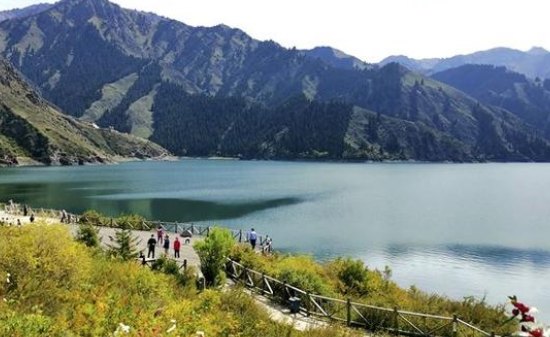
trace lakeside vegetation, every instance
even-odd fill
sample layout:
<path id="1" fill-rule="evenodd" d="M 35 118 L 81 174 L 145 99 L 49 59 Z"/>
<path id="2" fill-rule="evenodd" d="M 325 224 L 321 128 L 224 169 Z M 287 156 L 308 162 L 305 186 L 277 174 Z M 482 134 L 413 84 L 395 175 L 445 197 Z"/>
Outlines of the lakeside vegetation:
<path id="1" fill-rule="evenodd" d="M 183 335 L 193 334 L 193 329 L 200 331 L 216 331 L 215 336 L 254 336 L 258 331 L 247 335 L 246 325 L 255 320 L 262 323 L 269 331 L 287 331 L 283 334 L 261 334 L 265 336 L 323 336 L 324 330 L 303 334 L 269 320 L 269 316 L 250 299 L 239 290 L 232 290 L 230 295 L 220 290 L 225 283 L 225 275 L 222 271 L 227 256 L 246 267 L 276 278 L 309 293 L 383 307 L 450 317 L 454 315 L 487 331 L 493 331 L 500 335 L 516 331 L 516 324 L 501 325 L 506 320 L 505 305 L 490 305 L 483 299 L 468 297 L 461 300 L 453 300 L 441 295 L 424 293 L 413 286 L 409 289 L 401 288 L 391 280 L 392 272 L 388 267 L 383 271 L 371 270 L 361 261 L 343 257 L 320 264 L 310 256 L 286 254 L 260 255 L 253 251 L 248 244 L 236 244 L 228 230 L 214 228 L 207 239 L 195 243 L 195 248 L 201 260 L 201 270 L 209 290 L 198 292 L 192 267 L 182 274 L 174 261 L 159 259 L 152 266 L 152 271 L 141 267 L 134 260 L 140 254 L 129 228 L 139 228 L 145 219 L 136 215 L 124 215 L 114 221 L 120 226 L 115 241 L 104 251 L 99 249 L 99 239 L 96 225 L 109 225 L 110 219 L 95 211 L 88 211 L 80 219 L 80 226 L 74 241 L 66 227 L 56 226 L 0 227 L 0 276 L 8 275 L 9 282 L 0 283 L 0 297 L 7 299 L 0 303 L 0 335 L 37 336 L 46 333 L 50 336 L 66 335 L 68 331 L 76 335 L 91 336 L 112 333 L 123 323 L 143 332 L 161 333 L 164 325 L 173 320 L 184 322 Z M 181 306 L 191 307 L 198 312 L 209 311 L 205 318 L 196 320 L 185 316 L 193 311 L 178 311 Z M 217 324 L 220 316 L 227 316 L 232 323 Z M 162 312 L 170 312 L 168 316 L 156 317 Z M 77 327 L 77 322 L 93 320 Z M 343 332 L 338 330 L 330 332 L 335 336 Z"/>
<path id="2" fill-rule="evenodd" d="M 129 326 L 129 332 L 124 336 L 194 336 L 201 331 L 207 336 L 272 337 L 289 336 L 296 337 L 355 336 L 349 332 L 338 327 L 327 329 L 304 332 L 295 331 L 289 326 L 271 321 L 266 312 L 256 305 L 250 297 L 237 289 L 225 292 L 214 289 L 198 292 L 192 281 L 185 285 L 176 278 L 163 272 L 141 267 L 138 263 L 123 260 L 73 240 L 67 228 L 61 226 L 39 225 L 34 226 L 14 227 L 0 227 L 0 316 L 0 335 L 17 337 L 52 336 L 113 336 L 117 330 L 119 335 Z M 167 332 L 175 325 L 171 333 Z"/>

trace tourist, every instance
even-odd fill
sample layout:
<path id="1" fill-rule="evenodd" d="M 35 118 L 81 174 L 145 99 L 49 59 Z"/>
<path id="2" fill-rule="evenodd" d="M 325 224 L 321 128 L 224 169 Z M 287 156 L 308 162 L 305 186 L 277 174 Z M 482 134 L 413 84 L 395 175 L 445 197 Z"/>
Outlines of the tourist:
<path id="1" fill-rule="evenodd" d="M 165 255 L 168 256 L 170 246 L 170 242 L 169 237 L 168 235 L 165 235 L 163 245 L 165 251 Z"/>
<path id="2" fill-rule="evenodd" d="M 253 227 L 248 235 L 248 240 L 253 250 L 254 248 L 255 250 L 258 235 L 257 234 L 254 229 Z"/>
<path id="3" fill-rule="evenodd" d="M 34 214 L 31 214 L 30 219 L 30 223 L 33 223 L 35 219 Z"/>
<path id="4" fill-rule="evenodd" d="M 174 243 L 174 258 L 180 258 L 180 248 L 181 244 L 178 237 L 176 237 Z"/>
<path id="5" fill-rule="evenodd" d="M 271 254 L 272 252 L 272 239 L 268 236 L 266 236 L 265 244 L 264 249 L 264 253 L 267 254 Z"/>
<path id="6" fill-rule="evenodd" d="M 23 210 L 23 211 L 25 218 L 28 214 L 28 209 L 27 205 L 24 205 Z"/>
<path id="7" fill-rule="evenodd" d="M 155 256 L 155 249 L 157 242 L 154 237 L 154 234 L 151 234 L 151 238 L 149 239 L 147 243 L 148 249 L 148 253 L 147 257 L 150 258 L 151 256 L 154 260 Z"/>
<path id="8" fill-rule="evenodd" d="M 163 242 L 164 233 L 163 235 L 163 229 L 162 225 L 159 225 L 157 229 L 157 242 L 158 244 L 162 244 Z"/>
<path id="9" fill-rule="evenodd" d="M 22 226 L 20 219 L 17 219 L 17 226 Z"/>

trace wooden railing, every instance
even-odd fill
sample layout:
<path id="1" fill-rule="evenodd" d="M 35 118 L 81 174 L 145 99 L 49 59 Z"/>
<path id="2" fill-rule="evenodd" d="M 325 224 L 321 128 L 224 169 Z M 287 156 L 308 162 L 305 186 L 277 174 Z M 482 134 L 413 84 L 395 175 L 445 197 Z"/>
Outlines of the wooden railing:
<path id="1" fill-rule="evenodd" d="M 349 299 L 342 299 L 332 298 L 310 293 L 263 273 L 250 269 L 235 261 L 228 259 L 225 267 L 225 271 L 229 278 L 262 295 L 278 303 L 285 305 L 289 303 L 290 298 L 297 298 L 300 302 L 300 311 L 303 315 L 320 319 L 341 322 L 351 327 L 361 327 L 373 332 L 386 332 L 391 334 L 418 337 L 498 337 L 494 332 L 490 333 L 462 320 L 456 316 L 450 317 L 411 312 L 392 308 L 379 307 L 362 303 L 354 302 Z M 174 222 L 150 221 L 143 221 L 139 223 L 118 222 L 114 219 L 103 219 L 99 226 L 140 230 L 151 230 L 162 226 L 167 232 L 182 233 L 187 231 L 193 235 L 208 236 L 213 227 L 207 226 Z M 57 219 L 62 218 L 62 211 L 49 209 L 32 209 L 35 216 Z M 227 228 L 237 242 L 245 242 L 250 232 Z M 15 215 L 22 215 L 23 209 L 15 203 L 10 211 L 6 208 L 6 212 Z M 65 213 L 65 217 L 69 219 L 71 223 L 77 224 L 81 217 L 70 213 Z M 264 247 L 268 236 L 258 235 L 259 245 Z"/>
<path id="2" fill-rule="evenodd" d="M 481 337 L 496 336 L 495 334 L 484 331 L 460 319 L 456 316 L 450 317 L 418 313 L 400 310 L 396 308 L 385 308 L 351 301 L 350 299 L 340 299 L 327 297 L 310 293 L 277 279 L 260 272 L 250 269 L 235 261 L 228 259 L 225 270 L 228 277 L 257 293 L 262 295 L 280 304 L 287 305 L 292 297 L 300 300 L 300 313 L 308 317 L 315 317 L 326 320 L 341 322 L 352 327 L 361 327 L 373 332 L 385 332 L 397 335 L 432 337 L 436 336 L 455 337 Z"/>
<path id="3" fill-rule="evenodd" d="M 186 223 L 144 220 L 137 222 L 129 221 L 122 219 L 103 217 L 99 219 L 94 219 L 94 225 L 103 227 L 118 228 L 149 231 L 162 226 L 165 231 L 178 234 L 179 233 L 188 232 L 194 236 L 203 236 L 207 237 L 214 226 L 199 225 L 192 223 Z M 70 213 L 60 210 L 40 208 L 32 208 L 28 207 L 28 214 L 34 214 L 35 217 L 54 219 L 58 219 L 64 223 L 79 224 L 83 216 Z M 246 242 L 250 234 L 250 232 L 237 229 L 215 226 L 217 228 L 223 228 L 231 232 L 233 238 L 238 243 Z M 23 206 L 19 204 L 9 204 L 4 207 L 7 214 L 23 216 Z M 258 234 L 258 246 L 261 250 L 265 246 L 269 237 L 266 235 Z"/>

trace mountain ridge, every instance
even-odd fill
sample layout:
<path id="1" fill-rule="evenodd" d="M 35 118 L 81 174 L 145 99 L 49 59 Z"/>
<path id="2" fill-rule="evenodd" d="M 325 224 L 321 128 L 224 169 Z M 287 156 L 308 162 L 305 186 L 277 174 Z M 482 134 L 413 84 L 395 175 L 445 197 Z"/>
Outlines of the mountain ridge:
<path id="1" fill-rule="evenodd" d="M 105 163 L 112 162 L 126 158 L 158 158 L 169 155 L 167 151 L 156 145 L 141 139 L 110 130 L 101 129 L 91 124 L 82 123 L 60 113 L 37 93 L 18 73 L 7 61 L 0 57 L 0 164 L 7 165 L 14 165 L 24 164 L 68 165 L 92 163 Z"/>
<path id="2" fill-rule="evenodd" d="M 48 10 L 29 17 L 0 23 L 0 53 L 5 56 L 43 92 L 44 96 L 72 116 L 122 131 L 149 137 L 178 155 L 225 155 L 271 159 L 317 158 L 372 160 L 491 161 L 537 161 L 550 160 L 545 150 L 548 144 L 534 128 L 504 109 L 484 105 L 466 94 L 449 86 L 413 72 L 395 63 L 379 67 L 334 66 L 318 57 L 310 57 L 300 50 L 284 48 L 272 41 L 256 41 L 241 30 L 221 25 L 212 27 L 195 27 L 151 14 L 124 9 L 105 0 L 63 0 Z"/>
<path id="3" fill-rule="evenodd" d="M 515 49 L 503 47 L 499 47 L 491 49 L 468 54 L 458 55 L 446 58 L 436 58 L 414 59 L 403 55 L 395 56 L 389 56 L 378 64 L 383 65 L 393 62 L 397 62 L 407 67 L 411 70 L 420 72 L 428 75 L 454 68 L 467 64 L 481 64 L 499 66 L 504 66 L 511 70 L 525 75 L 534 79 L 538 77 L 544 79 L 550 77 L 550 52 L 543 48 L 539 47 L 533 47 L 527 51 L 522 51 Z"/>

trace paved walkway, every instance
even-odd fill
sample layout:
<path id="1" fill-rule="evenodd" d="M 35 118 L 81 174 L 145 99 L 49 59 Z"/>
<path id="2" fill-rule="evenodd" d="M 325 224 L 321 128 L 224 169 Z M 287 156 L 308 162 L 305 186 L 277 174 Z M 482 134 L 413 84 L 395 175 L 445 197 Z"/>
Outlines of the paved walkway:
<path id="1" fill-rule="evenodd" d="M 263 307 L 267 312 L 272 320 L 281 323 L 291 325 L 297 330 L 304 331 L 328 326 L 327 322 L 319 320 L 299 314 L 291 314 L 288 308 L 275 303 L 265 297 L 255 293 L 248 289 L 244 288 L 245 293 L 249 294 L 259 306 Z M 198 269 L 200 265 L 200 261 L 198 256 L 194 250 L 192 245 L 201 237 L 194 237 L 189 244 L 184 244 L 185 239 L 181 238 L 182 243 L 180 252 L 181 258 L 176 259 L 181 262 L 186 258 L 189 266 L 194 266 Z M 148 231 L 144 231 L 132 230 L 133 235 L 139 239 L 138 247 L 147 255 L 147 242 L 153 233 L 156 239 L 156 230 Z M 102 246 L 105 247 L 114 240 L 117 229 L 105 227 L 98 227 Z M 17 225 L 17 218 L 21 221 L 22 225 L 30 223 L 30 217 L 16 216 L 9 215 L 0 209 L 0 218 L 13 225 Z M 36 221 L 41 221 L 50 224 L 57 224 L 61 222 L 57 219 L 37 217 Z M 160 245 L 157 245 L 156 254 L 156 258 L 165 252 Z M 72 234 L 76 234 L 77 229 L 77 225 L 68 225 L 71 229 Z M 175 233 L 168 233 L 171 241 L 171 247 L 175 237 Z M 234 287 L 235 283 L 231 280 L 228 280 L 227 287 Z M 173 250 L 172 247 L 169 251 L 168 257 L 173 258 Z"/>
<path id="2" fill-rule="evenodd" d="M 182 262 L 186 259 L 188 266 L 193 266 L 198 268 L 200 265 L 200 260 L 193 248 L 194 243 L 202 238 L 195 237 L 190 239 L 191 243 L 185 244 L 185 238 L 180 238 L 181 244 L 180 255 L 181 257 L 175 260 Z M 133 230 L 132 232 L 135 237 L 138 238 L 138 248 L 147 256 L 147 242 L 152 234 L 156 237 L 156 230 L 148 231 L 143 231 Z M 108 245 L 113 242 L 117 229 L 106 227 L 97 227 L 101 239 L 101 243 L 104 248 Z M 17 219 L 19 219 L 23 225 L 30 223 L 30 217 L 16 216 L 8 215 L 2 210 L 0 213 L 0 218 L 8 219 L 6 222 L 16 225 L 17 223 Z M 174 258 L 173 244 L 176 234 L 174 233 L 167 233 L 170 238 L 170 247 L 168 257 Z M 61 222 L 57 219 L 36 217 L 38 218 L 34 221 L 42 221 L 49 224 L 57 224 Z M 160 244 L 158 244 L 155 253 L 157 258 L 164 254 L 164 250 Z M 71 232 L 75 235 L 77 231 L 77 225 L 67 225 L 71 230 Z"/>

